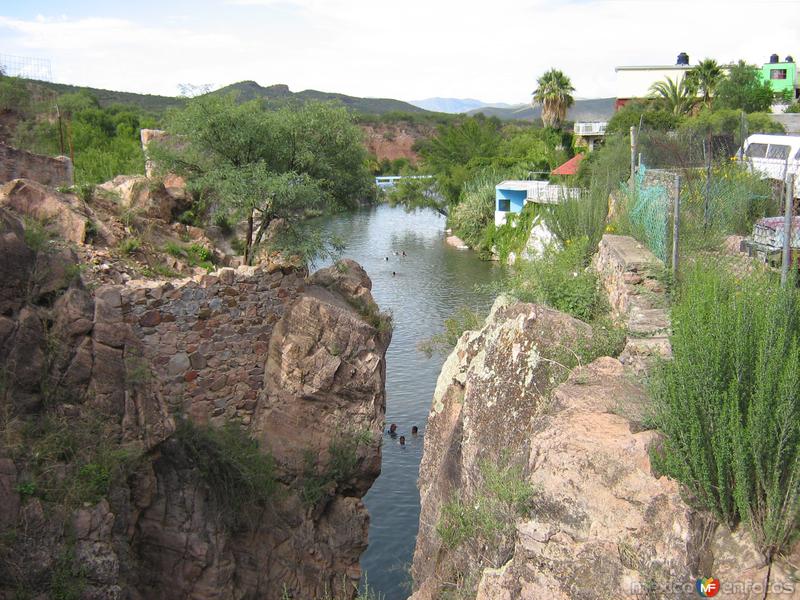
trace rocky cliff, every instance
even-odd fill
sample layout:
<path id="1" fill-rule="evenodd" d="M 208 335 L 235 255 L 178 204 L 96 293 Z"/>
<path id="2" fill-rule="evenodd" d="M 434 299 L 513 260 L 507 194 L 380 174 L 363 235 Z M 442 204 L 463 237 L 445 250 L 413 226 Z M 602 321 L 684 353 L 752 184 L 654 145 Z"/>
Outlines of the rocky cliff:
<path id="1" fill-rule="evenodd" d="M 649 452 L 659 446 L 659 434 L 647 426 L 651 406 L 642 377 L 653 354 L 670 354 L 664 331 L 670 325 L 655 296 L 664 292 L 652 275 L 654 257 L 627 238 L 607 236 L 596 261 L 618 317 L 626 321 L 632 333 L 622 361 L 607 356 L 573 370 L 565 380 L 557 358 L 563 349 L 572 347 L 590 326 L 543 307 L 499 299 L 480 331 L 465 332 L 441 371 L 429 416 L 420 474 L 421 512 L 420 529 L 413 563 L 414 599 L 475 598 L 482 600 L 515 600 L 697 597 L 696 578 L 714 576 L 721 581 L 725 598 L 800 598 L 797 568 L 798 549 L 768 566 L 755 548 L 744 525 L 733 532 L 694 507 L 676 482 L 654 471 Z"/>
<path id="2" fill-rule="evenodd" d="M 121 223 L 103 223 L 97 205 L 26 182 L 12 182 L 0 200 L 0 447 L 0 598 L 352 598 L 360 575 L 358 560 L 367 543 L 368 516 L 361 499 L 380 471 L 380 437 L 385 407 L 385 352 L 392 333 L 370 295 L 371 282 L 360 266 L 348 260 L 308 277 L 304 268 L 280 264 L 221 269 L 181 279 L 137 280 L 135 269 L 119 272 L 112 261 L 97 265 L 97 258 L 111 255 L 127 266 L 133 261 L 106 247 L 127 233 Z M 12 191 L 24 186 L 37 191 L 30 199 Z M 168 232 L 171 225 L 154 221 L 148 225 Z"/>

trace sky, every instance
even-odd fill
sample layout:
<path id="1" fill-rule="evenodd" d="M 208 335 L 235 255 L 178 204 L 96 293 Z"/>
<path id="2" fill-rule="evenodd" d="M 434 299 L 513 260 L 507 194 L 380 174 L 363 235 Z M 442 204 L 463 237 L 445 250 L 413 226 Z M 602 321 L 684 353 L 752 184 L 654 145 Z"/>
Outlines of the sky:
<path id="1" fill-rule="evenodd" d="M 515 103 L 527 102 L 539 76 L 551 67 L 559 68 L 570 77 L 580 99 L 615 96 L 615 65 L 674 64 L 679 51 L 687 51 L 693 64 L 708 56 L 724 63 L 742 58 L 761 65 L 773 52 L 800 58 L 800 0 L 485 0 L 479 3 L 466 0 L 132 0 L 0 0 L 0 54 L 50 59 L 53 81 L 124 91 L 178 96 L 181 85 L 221 87 L 241 80 L 254 80 L 264 86 L 284 82 L 294 91 L 312 89 L 361 96 L 414 100 L 437 96 Z"/>

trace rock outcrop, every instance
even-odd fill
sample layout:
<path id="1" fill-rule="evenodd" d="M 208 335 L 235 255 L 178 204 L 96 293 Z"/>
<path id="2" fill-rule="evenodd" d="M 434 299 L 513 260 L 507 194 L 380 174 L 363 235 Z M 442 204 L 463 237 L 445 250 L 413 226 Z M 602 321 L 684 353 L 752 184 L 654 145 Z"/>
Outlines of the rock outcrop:
<path id="1" fill-rule="evenodd" d="M 85 234 L 76 226 L 96 217 L 82 201 L 25 183 L 32 192 L 8 194 L 17 201 L 0 203 L 0 466 L 0 597 L 11 599 L 20 593 L 91 599 L 195 598 L 200 599 L 353 597 L 360 574 L 359 557 L 366 547 L 368 516 L 361 499 L 380 472 L 380 437 L 385 409 L 385 354 L 391 335 L 370 294 L 371 281 L 359 265 L 346 261 L 307 278 L 304 268 L 271 264 L 223 270 L 186 279 L 161 282 L 133 280 L 124 285 L 98 283 L 80 264 Z M 208 469 L 179 432 L 187 421 L 196 427 L 233 428 L 243 440 L 258 440 L 261 453 L 273 455 L 269 475 L 275 487 L 267 502 L 235 514 L 221 500 Z"/>
<path id="2" fill-rule="evenodd" d="M 696 598 L 696 578 L 715 577 L 721 581 L 723 596 L 742 600 L 800 598 L 796 568 L 800 545 L 768 567 L 744 525 L 733 531 L 717 523 L 708 513 L 694 508 L 677 482 L 653 470 L 650 453 L 659 449 L 660 435 L 646 426 L 653 408 L 640 374 L 650 363 L 646 360 L 626 364 L 607 356 L 572 371 L 566 381 L 550 387 L 559 347 L 571 345 L 589 326 L 542 307 L 499 300 L 480 331 L 464 333 L 443 367 L 432 402 L 420 471 L 421 519 L 413 566 L 414 600 L 430 600 L 460 594 L 480 600 L 513 600 L 639 598 Z M 641 322 L 642 311 L 661 309 L 657 295 L 663 292 L 650 270 L 658 265 L 634 257 L 650 255 L 618 236 L 606 236 L 596 261 L 619 318 Z M 502 492 L 509 495 L 521 485 L 528 493 L 526 506 L 509 511 L 509 505 L 488 502 L 484 489 L 492 483 L 486 465 L 514 464 L 513 479 Z M 648 333 L 657 338 L 668 326 L 665 309 L 657 313 L 665 324 Z M 480 530 L 488 526 L 503 533 L 487 537 Z M 460 538 L 452 533 L 455 527 L 467 532 Z"/>

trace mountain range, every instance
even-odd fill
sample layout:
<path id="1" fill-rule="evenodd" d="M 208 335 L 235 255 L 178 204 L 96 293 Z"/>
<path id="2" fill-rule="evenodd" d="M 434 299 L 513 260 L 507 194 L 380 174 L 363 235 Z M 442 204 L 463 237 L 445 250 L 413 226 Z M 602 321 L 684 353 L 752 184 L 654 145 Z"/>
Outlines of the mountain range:
<path id="1" fill-rule="evenodd" d="M 214 90 L 209 94 L 221 94 L 236 93 L 241 101 L 263 99 L 276 106 L 314 100 L 323 101 L 337 101 L 356 112 L 367 115 L 382 115 L 388 113 L 411 113 L 433 116 L 433 113 L 470 114 L 480 113 L 506 120 L 534 120 L 540 118 L 541 107 L 533 108 L 528 104 L 485 103 L 480 100 L 436 97 L 410 102 L 386 98 L 367 98 L 309 89 L 293 93 L 286 84 L 276 84 L 264 87 L 254 81 L 242 81 Z M 132 93 L 41 81 L 36 80 L 36 84 L 52 90 L 59 94 L 86 90 L 98 99 L 101 107 L 116 103 L 137 106 L 145 110 L 159 113 L 169 108 L 183 105 L 187 99 L 179 97 Z M 580 99 L 567 112 L 567 120 L 577 121 L 606 120 L 614 113 L 614 98 Z"/>
<path id="2" fill-rule="evenodd" d="M 598 99 L 577 99 L 567 112 L 566 121 L 601 121 L 610 119 L 614 112 L 615 98 L 600 98 Z M 470 110 L 467 114 L 473 115 L 479 113 L 504 120 L 523 120 L 532 121 L 541 117 L 541 106 L 532 107 L 528 104 L 521 104 L 510 107 L 483 107 Z"/>
<path id="3" fill-rule="evenodd" d="M 513 104 L 503 103 L 489 103 L 474 99 L 469 98 L 465 99 L 453 98 L 433 97 L 428 99 L 410 101 L 409 103 L 415 106 L 429 111 L 447 113 L 452 114 L 467 113 L 471 111 L 489 107 L 494 108 L 512 108 Z"/>

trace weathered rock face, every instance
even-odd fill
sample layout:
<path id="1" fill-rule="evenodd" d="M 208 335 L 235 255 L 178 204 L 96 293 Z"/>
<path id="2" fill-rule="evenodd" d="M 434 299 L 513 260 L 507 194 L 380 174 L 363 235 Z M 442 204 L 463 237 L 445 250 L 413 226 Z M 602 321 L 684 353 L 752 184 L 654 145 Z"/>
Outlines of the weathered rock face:
<path id="1" fill-rule="evenodd" d="M 676 482 L 652 470 L 649 453 L 660 444 L 659 434 L 644 427 L 652 407 L 637 369 L 646 368 L 648 361 L 628 365 L 607 356 L 574 370 L 567 380 L 545 394 L 548 375 L 540 359 L 553 344 L 566 344 L 586 326 L 531 304 L 496 305 L 481 331 L 465 333 L 442 369 L 430 412 L 420 473 L 421 519 L 413 567 L 415 600 L 433 600 L 457 590 L 476 594 L 477 600 L 513 600 L 639 598 L 694 598 L 697 577 L 719 577 L 725 597 L 752 600 L 759 598 L 800 598 L 796 566 L 800 545 L 768 567 L 754 546 L 750 533 L 741 525 L 735 532 L 716 524 L 709 514 L 693 508 Z M 509 456 L 523 466 L 522 475 L 534 498 L 527 512 L 515 513 L 511 533 L 500 548 L 447 546 L 437 530 L 445 503 L 456 497 L 466 506 L 474 506 L 482 477 L 481 460 L 499 462 Z M 604 240 L 597 261 L 620 317 L 628 322 L 640 318 L 642 303 L 660 292 L 643 287 L 648 279 L 641 264 L 632 260 L 628 240 Z M 648 333 L 658 337 L 663 327 Z"/>
<path id="2" fill-rule="evenodd" d="M 64 242 L 46 241 L 33 249 L 21 218 L 0 206 L 0 399 L 0 507 L 0 599 L 12 598 L 18 589 L 52 592 L 54 572 L 73 574 L 84 598 L 269 598 L 353 597 L 360 573 L 358 561 L 367 543 L 368 516 L 361 500 L 380 470 L 380 436 L 385 408 L 385 353 L 391 334 L 371 319 L 380 314 L 370 294 L 371 283 L 361 267 L 349 261 L 314 275 L 307 284 L 305 269 L 270 265 L 232 269 L 172 282 L 131 281 L 126 285 L 102 285 L 92 290 L 83 284 L 75 252 Z M 141 457 L 134 472 L 111 488 L 101 501 L 77 509 L 59 504 L 37 490 L 34 479 L 37 458 L 26 455 L 25 432 L 52 417 L 69 424 L 100 418 L 105 436 L 123 450 Z M 195 461 L 174 435 L 175 423 L 185 419 L 218 427 L 233 420 L 275 454 L 277 490 L 269 504 L 233 527 Z M 326 478 L 336 441 L 356 438 L 346 473 Z M 300 497 L 304 484 L 315 475 L 321 488 L 311 503 Z M 67 474 L 68 455 L 48 467 Z"/>
<path id="3" fill-rule="evenodd" d="M 48 185 L 56 186 L 63 185 L 73 185 L 73 165 L 67 156 L 53 157 L 35 154 L 9 146 L 0 141 L 0 184 L 19 178 L 27 178 Z"/>
<path id="4" fill-rule="evenodd" d="M 174 220 L 181 212 L 187 208 L 187 197 L 184 188 L 167 188 L 165 182 L 151 179 L 144 176 L 127 176 L 121 175 L 108 182 L 101 184 L 97 188 L 117 195 L 122 206 L 138 211 L 150 218 L 160 219 L 168 223 Z"/>
<path id="5" fill-rule="evenodd" d="M 533 420 L 542 408 L 552 381 L 561 367 L 543 355 L 542 350 L 590 334 L 590 327 L 566 315 L 538 305 L 515 303 L 500 297 L 481 331 L 465 333 L 443 366 L 435 391 L 426 431 L 424 451 L 419 480 L 421 503 L 420 525 L 412 571 L 419 598 L 436 598 L 442 589 L 441 581 L 451 581 L 450 561 L 436 531 L 442 505 L 455 496 L 468 501 L 480 479 L 480 461 L 499 462 L 501 456 L 519 459 L 525 452 Z M 468 556 L 464 560 L 480 560 L 475 556 Z"/>

